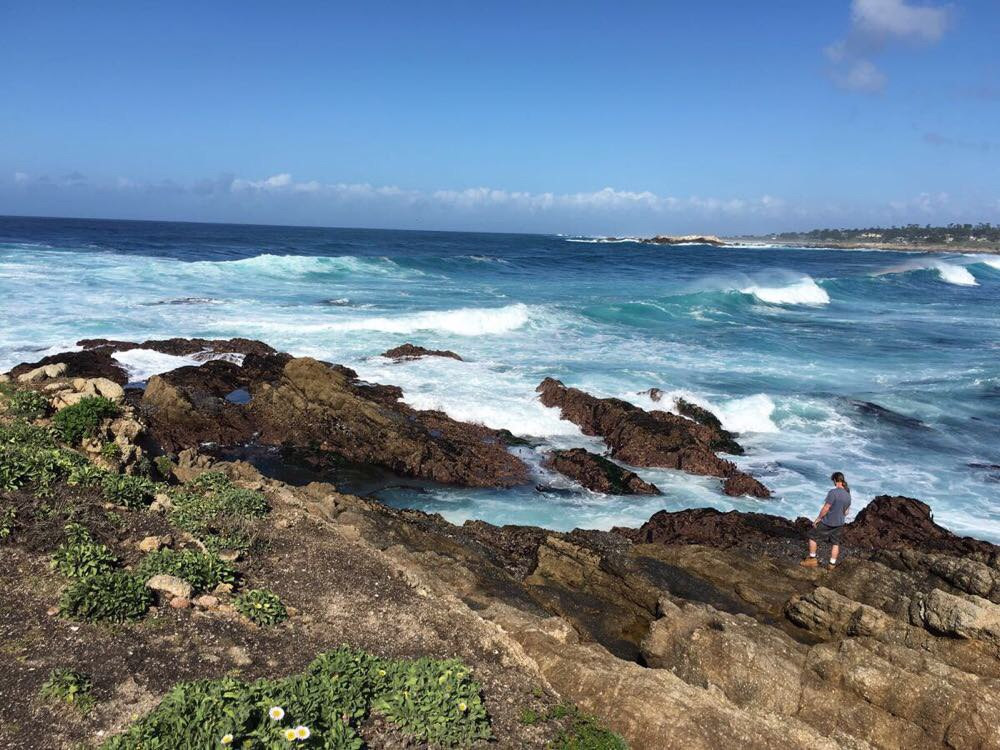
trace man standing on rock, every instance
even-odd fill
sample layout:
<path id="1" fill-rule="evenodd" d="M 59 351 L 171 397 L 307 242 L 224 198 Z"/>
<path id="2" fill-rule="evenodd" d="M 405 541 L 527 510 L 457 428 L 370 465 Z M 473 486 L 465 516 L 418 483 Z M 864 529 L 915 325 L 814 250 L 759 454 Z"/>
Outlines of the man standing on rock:
<path id="1" fill-rule="evenodd" d="M 831 554 L 829 564 L 831 568 L 835 566 L 838 558 L 841 535 L 851 503 L 851 493 L 843 473 L 835 471 L 831 477 L 835 487 L 829 491 L 819 514 L 808 535 L 809 555 L 799 564 L 804 567 L 817 567 L 817 541 L 832 542 Z"/>

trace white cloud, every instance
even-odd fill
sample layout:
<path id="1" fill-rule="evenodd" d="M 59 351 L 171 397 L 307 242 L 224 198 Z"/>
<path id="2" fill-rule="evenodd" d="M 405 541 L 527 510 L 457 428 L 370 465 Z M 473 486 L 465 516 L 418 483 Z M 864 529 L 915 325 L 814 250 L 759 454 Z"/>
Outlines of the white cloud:
<path id="1" fill-rule="evenodd" d="M 851 25 L 847 37 L 828 45 L 823 51 L 832 64 L 831 76 L 837 85 L 845 89 L 868 93 L 877 93 L 884 90 L 888 82 L 887 77 L 872 59 L 883 52 L 888 45 L 898 42 L 909 42 L 931 44 L 940 41 L 949 26 L 951 15 L 951 6 L 918 5 L 902 0 L 852 0 L 850 18 Z"/>
<path id="2" fill-rule="evenodd" d="M 876 35 L 882 35 L 931 42 L 936 42 L 944 35 L 949 22 L 950 10 L 948 6 L 941 7 L 909 5 L 903 0 L 853 0 L 851 11 L 852 23 L 860 30 Z"/>

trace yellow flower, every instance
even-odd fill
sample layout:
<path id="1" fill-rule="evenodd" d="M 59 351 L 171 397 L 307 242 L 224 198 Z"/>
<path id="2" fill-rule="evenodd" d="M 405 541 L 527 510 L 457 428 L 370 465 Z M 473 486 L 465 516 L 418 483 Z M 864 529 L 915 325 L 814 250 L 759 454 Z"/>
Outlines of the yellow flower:
<path id="1" fill-rule="evenodd" d="M 383 678 L 386 674 L 386 670 L 383 669 L 379 669 L 378 672 L 379 676 L 383 676 Z"/>
<path id="2" fill-rule="evenodd" d="M 458 708 L 461 712 L 465 712 L 467 710 L 467 706 L 466 702 L 462 701 L 458 703 Z"/>
<path id="3" fill-rule="evenodd" d="M 439 678 L 439 683 L 443 683 L 446 681 L 447 677 L 447 675 L 446 674 L 442 674 Z"/>
<path id="4" fill-rule="evenodd" d="M 308 739 L 312 735 L 308 727 L 301 725 L 295 728 L 296 737 L 300 740 L 304 740 Z"/>
<path id="5" fill-rule="evenodd" d="M 229 745 L 233 743 L 234 739 L 234 735 L 231 733 L 227 733 L 222 737 L 220 741 L 222 745 Z"/>
<path id="6" fill-rule="evenodd" d="M 297 733 L 296 729 L 289 728 L 284 731 L 284 736 L 287 742 L 294 742 L 297 738 Z"/>
<path id="7" fill-rule="evenodd" d="M 278 706 L 274 706 L 270 708 L 268 713 L 270 718 L 274 721 L 279 721 L 283 719 L 285 715 L 285 712 L 283 708 Z"/>

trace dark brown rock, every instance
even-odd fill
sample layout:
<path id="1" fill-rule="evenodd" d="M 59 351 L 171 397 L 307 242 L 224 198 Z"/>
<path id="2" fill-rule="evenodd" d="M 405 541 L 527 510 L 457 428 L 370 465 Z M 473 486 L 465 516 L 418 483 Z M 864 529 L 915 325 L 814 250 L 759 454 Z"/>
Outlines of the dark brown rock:
<path id="1" fill-rule="evenodd" d="M 674 512 L 662 511 L 657 512 L 637 530 L 623 530 L 630 538 L 639 543 L 680 544 L 699 544 L 722 548 L 737 547 L 750 548 L 777 540 L 803 540 L 810 525 L 807 519 L 790 520 L 775 515 L 734 511 L 723 512 L 710 508 L 696 508 Z"/>
<path id="2" fill-rule="evenodd" d="M 998 550 L 996 545 L 969 537 L 960 537 L 935 523 L 929 506 L 919 500 L 907 497 L 880 495 L 859 512 L 855 520 L 848 524 L 844 532 L 844 541 L 846 545 L 876 549 L 914 549 L 926 552 L 943 552 L 954 555 L 978 554 L 995 555 Z"/>
<path id="3" fill-rule="evenodd" d="M 661 494 L 656 486 L 641 479 L 636 473 L 623 468 L 611 461 L 583 449 L 553 451 L 545 460 L 544 465 L 574 480 L 592 491 L 616 495 L 656 495 Z"/>
<path id="4" fill-rule="evenodd" d="M 148 340 L 141 343 L 104 339 L 83 339 L 76 343 L 85 349 L 109 348 L 113 351 L 125 351 L 135 349 L 144 349 L 177 356 L 189 356 L 205 352 L 266 355 L 276 353 L 275 349 L 260 341 L 237 337 L 229 339 L 177 338 L 158 340 Z"/>
<path id="5" fill-rule="evenodd" d="M 13 378 L 42 366 L 58 363 L 64 363 L 68 366 L 64 376 L 71 378 L 106 378 L 120 385 L 125 385 L 129 379 L 126 369 L 112 357 L 114 350 L 108 347 L 75 352 L 68 352 L 47 356 L 33 363 L 23 363 L 14 367 L 10 372 Z"/>
<path id="6" fill-rule="evenodd" d="M 660 411 L 648 412 L 630 403 L 614 398 L 600 399 L 578 389 L 568 388 L 558 380 L 547 378 L 537 388 L 544 406 L 560 408 L 562 417 L 577 424 L 585 434 L 602 436 L 610 448 L 612 456 L 634 466 L 673 468 L 696 474 L 726 478 L 741 477 L 726 490 L 730 494 L 746 494 L 763 498 L 770 497 L 770 492 L 763 484 L 742 472 L 733 463 L 715 455 L 712 445 L 718 438 L 717 432 L 712 428 L 681 416 Z"/>
<path id="7" fill-rule="evenodd" d="M 725 429 L 717 416 L 707 409 L 701 407 L 682 398 L 677 398 L 675 403 L 678 413 L 714 430 L 715 434 L 711 440 L 710 446 L 715 450 L 735 455 L 744 455 L 744 450 L 736 440 L 736 435 Z M 727 494 L 747 494 L 743 492 L 731 493 L 727 491 Z"/>
<path id="8" fill-rule="evenodd" d="M 413 359 L 431 356 L 455 359 L 459 361 L 463 361 L 461 356 L 454 352 L 449 350 L 432 350 L 409 343 L 406 343 L 384 352 L 381 356 L 392 359 L 397 360 Z"/>

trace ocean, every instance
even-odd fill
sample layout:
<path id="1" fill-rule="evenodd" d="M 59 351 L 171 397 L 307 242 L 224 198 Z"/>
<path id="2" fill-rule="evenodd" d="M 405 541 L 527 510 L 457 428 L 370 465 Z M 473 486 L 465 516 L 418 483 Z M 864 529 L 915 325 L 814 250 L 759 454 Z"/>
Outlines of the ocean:
<path id="1" fill-rule="evenodd" d="M 657 510 L 702 506 L 815 516 L 834 470 L 846 473 L 858 508 L 877 494 L 903 494 L 931 504 L 936 520 L 954 530 L 1000 543 L 1000 257 L 771 247 L 656 246 L 583 237 L 23 218 L 0 218 L 0 370 L 70 348 L 81 338 L 245 337 L 261 339 L 279 349 L 351 366 L 364 380 L 400 385 L 407 403 L 538 439 L 535 447 L 517 449 L 538 473 L 533 485 L 505 491 L 405 484 L 377 490 L 385 502 L 441 513 L 454 522 L 477 517 L 495 523 L 535 524 L 562 530 L 640 524 Z M 661 497 L 609 497 L 585 491 L 540 467 L 545 449 L 576 446 L 602 451 L 602 444 L 539 403 L 534 388 L 548 375 L 597 395 L 618 397 L 648 408 L 668 408 L 676 394 L 714 410 L 748 449 L 736 462 L 776 492 L 769 501 L 725 497 L 713 480 L 655 468 L 637 471 L 664 491 Z M 135 382 L 190 362 L 180 357 L 136 350 L 119 355 Z M 433 358 L 395 363 L 377 355 L 403 342 L 456 351 L 467 361 Z M 652 387 L 668 394 L 657 405 L 644 392 Z"/>

